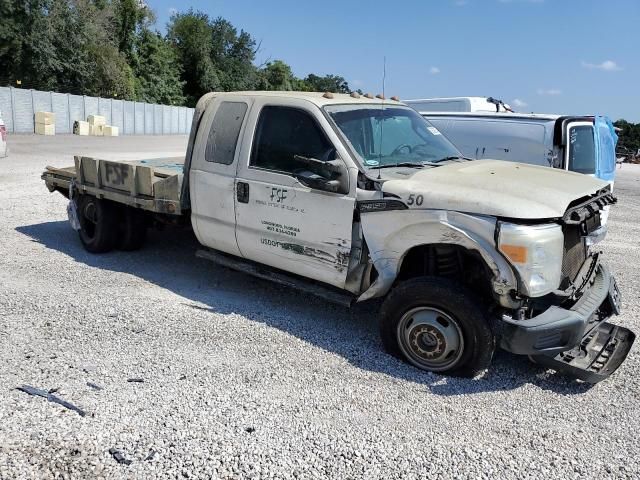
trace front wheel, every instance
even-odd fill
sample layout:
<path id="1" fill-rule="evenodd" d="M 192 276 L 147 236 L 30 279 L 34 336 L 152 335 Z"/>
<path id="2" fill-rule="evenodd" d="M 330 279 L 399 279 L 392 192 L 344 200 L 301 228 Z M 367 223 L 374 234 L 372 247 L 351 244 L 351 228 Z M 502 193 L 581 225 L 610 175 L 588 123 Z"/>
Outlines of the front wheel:
<path id="1" fill-rule="evenodd" d="M 389 294 L 382 307 L 380 329 L 382 340 L 386 350 L 391 354 L 421 369 L 455 376 L 472 377 L 484 370 L 490 365 L 496 342 L 482 305 L 464 286 L 445 278 L 435 277 L 419 277 L 401 283 Z"/>

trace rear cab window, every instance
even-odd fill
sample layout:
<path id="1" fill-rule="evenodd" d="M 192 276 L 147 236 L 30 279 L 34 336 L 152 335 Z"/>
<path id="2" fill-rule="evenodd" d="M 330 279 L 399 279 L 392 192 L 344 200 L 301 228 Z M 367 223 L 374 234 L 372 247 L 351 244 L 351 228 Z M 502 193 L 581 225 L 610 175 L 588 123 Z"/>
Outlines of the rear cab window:
<path id="1" fill-rule="evenodd" d="M 228 101 L 220 104 L 215 114 L 207 141 L 205 153 L 205 160 L 208 162 L 230 165 L 233 163 L 240 131 L 244 120 L 248 105 L 243 102 L 232 102 Z"/>

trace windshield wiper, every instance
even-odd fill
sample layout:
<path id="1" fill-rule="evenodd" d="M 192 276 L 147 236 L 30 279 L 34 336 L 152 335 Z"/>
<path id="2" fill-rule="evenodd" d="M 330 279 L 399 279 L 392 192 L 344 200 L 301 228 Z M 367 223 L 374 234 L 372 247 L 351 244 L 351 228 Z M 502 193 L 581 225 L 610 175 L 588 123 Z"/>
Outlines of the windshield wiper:
<path id="1" fill-rule="evenodd" d="M 437 163 L 443 162 L 446 161 L 458 160 L 459 161 L 473 161 L 473 159 L 467 157 L 459 156 L 448 156 L 438 160 Z"/>
<path id="2" fill-rule="evenodd" d="M 388 164 L 372 166 L 369 168 L 374 169 L 384 168 L 405 167 L 422 168 L 424 165 L 424 163 L 410 162 L 401 162 L 393 164 Z"/>

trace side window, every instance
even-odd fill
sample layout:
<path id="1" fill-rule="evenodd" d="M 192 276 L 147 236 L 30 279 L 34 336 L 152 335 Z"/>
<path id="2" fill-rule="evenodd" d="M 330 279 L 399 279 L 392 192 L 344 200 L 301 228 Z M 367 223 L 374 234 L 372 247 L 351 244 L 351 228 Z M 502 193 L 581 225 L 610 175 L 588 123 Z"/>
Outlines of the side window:
<path id="1" fill-rule="evenodd" d="M 335 158 L 335 150 L 315 121 L 309 114 L 300 109 L 276 106 L 266 106 L 261 111 L 256 130 L 252 152 L 250 165 L 270 170 L 291 173 L 309 166 L 295 159 L 295 155 L 323 160 L 331 160 Z"/>
<path id="2" fill-rule="evenodd" d="M 228 165 L 233 163 L 240 130 L 248 107 L 246 103 L 240 102 L 222 102 L 219 106 L 215 114 L 207 142 L 205 153 L 205 160 L 208 162 L 218 163 Z"/>

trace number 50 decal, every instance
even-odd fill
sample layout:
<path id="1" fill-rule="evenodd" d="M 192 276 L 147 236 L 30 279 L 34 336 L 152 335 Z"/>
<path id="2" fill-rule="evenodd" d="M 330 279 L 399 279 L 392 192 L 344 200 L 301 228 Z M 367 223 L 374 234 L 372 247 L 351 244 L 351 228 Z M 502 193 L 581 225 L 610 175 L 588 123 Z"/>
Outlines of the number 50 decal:
<path id="1" fill-rule="evenodd" d="M 423 195 L 419 194 L 418 195 L 412 194 L 410 194 L 407 201 L 408 205 L 412 205 L 421 206 L 423 203 Z"/>

